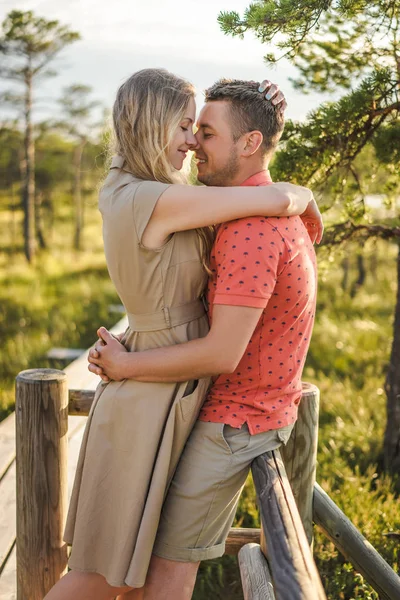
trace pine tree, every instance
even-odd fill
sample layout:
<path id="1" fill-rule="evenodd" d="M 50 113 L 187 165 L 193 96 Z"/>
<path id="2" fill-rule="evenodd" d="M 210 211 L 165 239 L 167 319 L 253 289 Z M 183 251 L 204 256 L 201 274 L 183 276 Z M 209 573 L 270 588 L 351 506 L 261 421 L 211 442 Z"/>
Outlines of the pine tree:
<path id="1" fill-rule="evenodd" d="M 31 11 L 24 11 L 12 10 L 3 21 L 0 37 L 0 53 L 4 56 L 0 70 L 0 77 L 12 80 L 24 86 L 23 100 L 24 106 L 24 152 L 22 198 L 24 210 L 24 232 L 25 252 L 27 260 L 31 262 L 34 258 L 36 246 L 35 241 L 35 149 L 33 135 L 32 106 L 33 102 L 33 85 L 37 79 L 56 75 L 47 66 L 64 47 L 80 38 L 79 34 L 62 25 L 56 20 L 47 20 L 37 16 Z"/>
<path id="2" fill-rule="evenodd" d="M 361 246 L 367 238 L 376 237 L 394 240 L 399 244 L 398 264 L 398 283 L 392 349 L 385 387 L 387 395 L 387 422 L 384 444 L 384 460 L 386 469 L 394 474 L 400 473 L 400 216 L 381 222 L 373 222 L 364 205 L 364 195 L 372 188 L 377 166 L 385 171 L 386 180 L 381 189 L 395 208 L 400 189 L 399 168 L 400 158 L 400 5 L 398 0 L 265 0 L 252 3 L 242 17 L 235 11 L 220 13 L 219 24 L 226 34 L 241 36 L 252 30 L 262 43 L 275 43 L 279 53 L 270 52 L 264 57 L 268 63 L 277 63 L 283 55 L 297 67 L 300 76 L 292 81 L 297 89 L 306 93 L 312 89 L 325 92 L 343 89 L 343 96 L 336 102 L 326 102 L 310 113 L 304 123 L 287 122 L 283 149 L 276 156 L 275 172 L 279 178 L 294 181 L 324 191 L 329 190 L 333 202 L 340 203 L 342 218 L 326 232 L 325 244 L 342 244 L 349 240 L 357 240 Z M 369 173 L 364 169 L 363 178 L 359 173 L 360 157 L 372 148 L 373 154 Z"/>
<path id="3" fill-rule="evenodd" d="M 91 119 L 92 110 L 99 106 L 99 102 L 90 100 L 88 97 L 92 90 L 91 86 L 87 86 L 80 84 L 74 84 L 64 89 L 63 94 L 59 101 L 63 114 L 64 118 L 63 122 L 58 123 L 58 127 L 67 132 L 70 137 L 74 140 L 74 153 L 73 157 L 74 175 L 73 191 L 75 210 L 75 222 L 74 245 L 75 249 L 80 250 L 82 243 L 82 234 L 84 219 L 83 205 L 81 195 L 81 171 L 83 152 L 88 141 L 92 136 L 94 131 L 99 130 L 99 124 L 95 124 Z"/>

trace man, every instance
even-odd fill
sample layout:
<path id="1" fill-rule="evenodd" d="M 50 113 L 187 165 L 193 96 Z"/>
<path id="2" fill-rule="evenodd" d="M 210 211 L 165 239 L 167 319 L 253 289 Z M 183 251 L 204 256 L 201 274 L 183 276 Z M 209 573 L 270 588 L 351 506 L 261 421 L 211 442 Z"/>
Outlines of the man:
<path id="1" fill-rule="evenodd" d="M 225 540 L 234 517 L 239 496 L 254 458 L 287 442 L 294 424 L 301 395 L 301 377 L 313 325 L 316 295 L 316 262 L 312 242 L 300 217 L 265 218 L 261 216 L 226 223 L 219 226 L 211 257 L 212 276 L 208 289 L 210 333 L 204 338 L 175 346 L 133 355 L 122 354 L 118 344 L 103 327 L 99 332 L 107 345 L 100 349 L 100 360 L 93 352 L 91 360 L 114 379 L 146 374 L 147 369 L 160 378 L 177 369 L 187 380 L 214 374 L 214 381 L 183 453 L 165 502 L 144 595 L 144 599 L 186 600 L 191 597 L 200 560 L 221 556 L 224 552 Z M 196 154 L 199 180 L 203 183 L 216 186 L 267 185 L 272 182 L 267 167 L 283 130 L 283 113 L 266 99 L 255 82 L 221 80 L 206 91 L 206 102 L 198 121 Z M 123 597 L 136 597 L 134 592 Z"/>

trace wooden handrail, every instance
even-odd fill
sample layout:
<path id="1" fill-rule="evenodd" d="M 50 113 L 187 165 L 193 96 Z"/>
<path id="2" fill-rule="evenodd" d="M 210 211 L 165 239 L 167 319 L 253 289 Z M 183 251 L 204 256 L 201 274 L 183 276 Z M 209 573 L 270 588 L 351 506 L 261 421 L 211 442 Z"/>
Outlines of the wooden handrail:
<path id="1" fill-rule="evenodd" d="M 310 548 L 286 474 L 279 450 L 267 452 L 253 461 L 252 468 L 253 478 L 260 508 L 260 514 L 267 544 L 268 561 L 274 584 L 274 589 L 277 600 L 326 600 L 326 598 Z"/>
<path id="2" fill-rule="evenodd" d="M 378 593 L 381 600 L 400 600 L 400 578 L 369 542 L 357 529 L 323 489 L 316 483 L 314 487 L 314 521 L 334 544 L 337 548 L 354 567 Z"/>
<path id="3" fill-rule="evenodd" d="M 18 374 L 16 389 L 17 539 L 17 600 L 41 600 L 66 570 L 67 547 L 62 539 L 66 510 L 67 435 L 68 415 L 87 415 L 94 398 L 94 390 L 68 390 L 65 373 L 51 369 L 34 369 Z M 311 555 L 309 544 L 300 520 L 279 452 L 273 452 L 257 458 L 253 466 L 253 474 L 261 507 L 262 520 L 266 536 L 270 542 L 268 557 L 277 600 L 312 600 L 325 598 Z M 309 523 L 310 497 L 314 497 L 314 521 L 320 525 L 328 536 L 385 600 L 397 600 L 400 596 L 400 579 L 341 512 L 331 499 L 313 481 L 312 464 L 315 454 L 315 413 L 302 409 L 311 423 L 298 425 L 304 430 L 296 439 L 303 448 L 308 434 L 312 439 L 301 459 L 297 450 L 289 446 L 284 450 L 292 485 L 296 490 L 296 480 L 302 472 L 309 473 L 302 485 L 312 486 L 313 493 L 307 493 L 307 500 L 301 510 L 305 524 Z M 227 552 L 236 553 L 241 546 L 259 539 L 259 530 L 237 530 L 228 537 Z M 298 496 L 305 494 L 304 487 L 297 482 Z M 291 574 L 288 579 L 282 568 L 286 563 Z"/>
<path id="4" fill-rule="evenodd" d="M 271 573 L 267 562 L 262 552 L 259 544 L 251 543 L 244 546 L 240 551 L 238 557 L 239 566 L 241 577 L 244 600 L 276 600 Z"/>

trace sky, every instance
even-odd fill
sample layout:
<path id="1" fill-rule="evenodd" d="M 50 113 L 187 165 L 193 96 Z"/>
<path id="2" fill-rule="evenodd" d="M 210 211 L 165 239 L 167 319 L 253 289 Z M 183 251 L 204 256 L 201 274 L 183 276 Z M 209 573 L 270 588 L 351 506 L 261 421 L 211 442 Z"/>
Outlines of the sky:
<path id="1" fill-rule="evenodd" d="M 93 99 L 97 99 L 107 107 L 111 108 L 118 86 L 134 72 L 144 67 L 163 67 L 190 80 L 198 89 L 197 102 L 200 109 L 202 104 L 202 91 L 221 77 L 258 80 L 269 79 L 277 83 L 285 93 L 288 103 L 287 118 L 303 120 L 309 111 L 329 97 L 314 93 L 305 95 L 293 89 L 288 77 L 295 76 L 296 70 L 286 61 L 281 61 L 276 68 L 267 67 L 262 57 L 269 50 L 259 42 L 252 33 L 246 34 L 244 40 L 223 35 L 216 20 L 219 12 L 225 10 L 236 10 L 241 15 L 251 0 L 150 0 L 0 0 L 0 16 L 1 22 L 10 10 L 33 10 L 37 15 L 50 19 L 57 19 L 63 24 L 68 24 L 82 35 L 82 39 L 63 50 L 52 66 L 58 71 L 59 76 L 40 83 L 36 90 L 36 95 L 46 99 L 37 105 L 37 111 L 43 111 L 48 114 L 55 110 L 51 99 L 59 96 L 62 88 L 73 83 L 83 83 L 93 88 Z"/>

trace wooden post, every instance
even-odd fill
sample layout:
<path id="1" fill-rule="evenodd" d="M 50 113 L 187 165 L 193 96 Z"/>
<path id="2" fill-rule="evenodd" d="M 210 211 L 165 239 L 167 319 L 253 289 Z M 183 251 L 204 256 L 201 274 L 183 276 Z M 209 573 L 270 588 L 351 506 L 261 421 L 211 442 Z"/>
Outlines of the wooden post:
<path id="1" fill-rule="evenodd" d="M 21 372 L 16 378 L 16 443 L 17 495 L 17 600 L 41 600 L 65 572 L 67 565 L 67 546 L 62 540 L 67 504 L 67 455 L 68 399 L 67 378 L 64 372 L 51 369 L 32 369 Z"/>
<path id="2" fill-rule="evenodd" d="M 327 600 L 312 555 L 308 542 L 286 474 L 279 450 L 267 452 L 253 461 L 252 466 L 253 479 L 257 493 L 263 527 L 268 543 L 268 560 L 273 579 L 275 594 L 278 600 Z"/>
<path id="3" fill-rule="evenodd" d="M 303 390 L 302 397 L 299 407 L 298 418 L 290 438 L 286 446 L 281 446 L 280 451 L 287 475 L 307 537 L 309 543 L 312 547 L 313 535 L 313 494 L 316 477 L 318 434 L 319 400 L 319 389 L 314 385 L 307 383 L 303 383 Z"/>
<path id="4" fill-rule="evenodd" d="M 250 543 L 243 546 L 238 555 L 238 560 L 243 590 L 244 600 L 275 600 L 271 574 L 266 560 L 260 548 L 259 544 L 255 543 Z"/>

